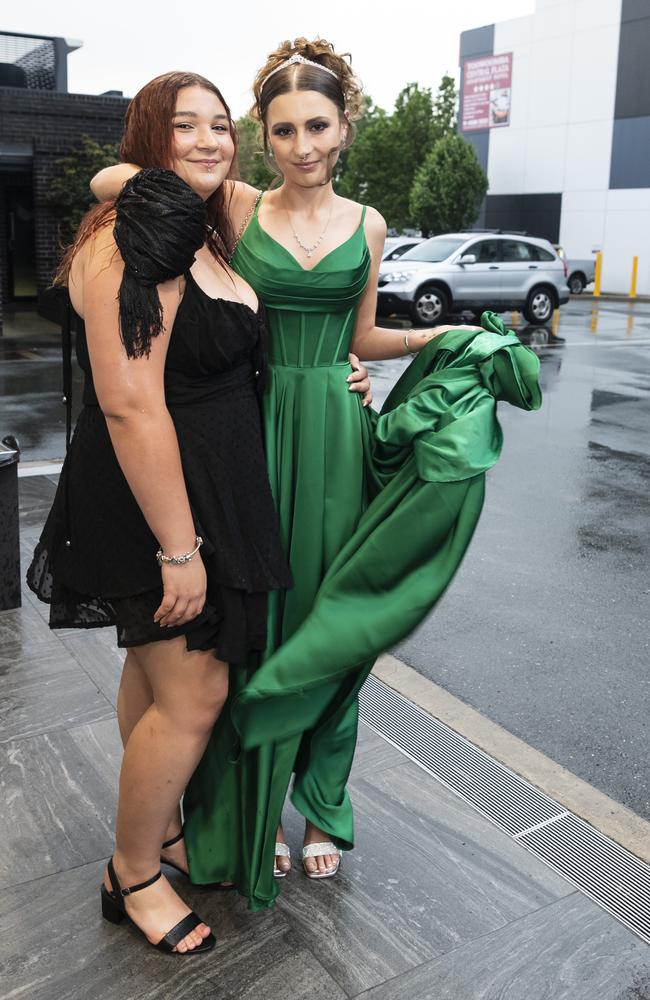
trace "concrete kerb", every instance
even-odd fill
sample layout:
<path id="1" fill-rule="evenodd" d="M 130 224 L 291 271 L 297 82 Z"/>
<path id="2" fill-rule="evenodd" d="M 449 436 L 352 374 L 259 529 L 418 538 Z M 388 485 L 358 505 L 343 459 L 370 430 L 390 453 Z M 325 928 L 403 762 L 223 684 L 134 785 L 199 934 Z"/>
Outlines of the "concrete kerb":
<path id="1" fill-rule="evenodd" d="M 650 863 L 650 823 L 549 758 L 454 696 L 392 655 L 384 654 L 375 664 L 374 673 L 381 681 L 504 765 L 645 862 Z"/>

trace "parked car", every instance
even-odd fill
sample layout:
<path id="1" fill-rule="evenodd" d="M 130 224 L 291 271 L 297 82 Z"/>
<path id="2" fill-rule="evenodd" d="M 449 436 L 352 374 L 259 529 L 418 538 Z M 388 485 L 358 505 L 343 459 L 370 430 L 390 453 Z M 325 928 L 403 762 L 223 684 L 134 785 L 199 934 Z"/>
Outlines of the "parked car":
<path id="1" fill-rule="evenodd" d="M 513 309 L 521 310 L 530 323 L 543 324 L 549 320 L 555 308 L 569 300 L 566 265 L 547 240 L 514 234 L 465 232 L 435 236 L 414 247 L 397 260 L 381 262 L 378 284 L 378 311 L 380 315 L 407 315 L 415 325 L 440 325 L 449 313 L 469 310 L 478 316 L 486 307 L 498 312 Z"/>
<path id="2" fill-rule="evenodd" d="M 404 236 L 400 237 L 387 237 L 385 243 L 381 259 L 389 261 L 398 259 L 406 252 L 425 240 L 421 237 L 413 237 Z"/>
<path id="3" fill-rule="evenodd" d="M 595 259 L 585 259 L 567 258 L 564 249 L 560 246 L 554 245 L 559 257 L 566 262 L 568 274 L 567 283 L 571 294 L 581 294 L 585 287 L 595 280 Z"/>

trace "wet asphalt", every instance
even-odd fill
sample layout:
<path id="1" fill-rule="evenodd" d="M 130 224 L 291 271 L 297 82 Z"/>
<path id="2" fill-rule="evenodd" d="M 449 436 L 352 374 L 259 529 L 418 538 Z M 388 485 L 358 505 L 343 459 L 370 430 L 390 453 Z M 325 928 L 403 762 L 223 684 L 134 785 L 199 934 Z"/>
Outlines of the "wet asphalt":
<path id="1" fill-rule="evenodd" d="M 538 413 L 524 413 L 501 403 L 499 413 L 505 436 L 502 458 L 488 476 L 485 508 L 467 556 L 446 595 L 420 629 L 394 651 L 403 661 L 612 797 L 650 820 L 650 766 L 648 762 L 650 693 L 650 305 L 573 298 L 549 328 L 531 328 L 514 316 L 517 333 L 540 356 L 544 405 Z M 0 339 L 0 438 L 9 431 L 19 437 L 25 462 L 63 456 L 64 409 L 61 403 L 60 351 L 55 327 L 19 314 L 8 328 L 11 335 Z M 372 366 L 375 405 L 380 405 L 405 363 L 389 362 Z M 78 404 L 80 383 L 77 378 L 75 396 Z"/>

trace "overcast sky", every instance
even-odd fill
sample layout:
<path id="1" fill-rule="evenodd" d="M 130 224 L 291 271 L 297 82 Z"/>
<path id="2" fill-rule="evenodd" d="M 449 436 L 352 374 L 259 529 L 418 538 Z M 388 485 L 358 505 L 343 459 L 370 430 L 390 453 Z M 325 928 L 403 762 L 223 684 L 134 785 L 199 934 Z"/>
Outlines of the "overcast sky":
<path id="1" fill-rule="evenodd" d="M 155 75 L 175 69 L 197 71 L 214 81 L 222 90 L 236 118 L 249 108 L 251 80 L 269 52 L 284 38 L 320 35 L 332 41 L 340 52 L 352 52 L 354 68 L 377 104 L 390 110 L 401 87 L 412 81 L 435 89 L 443 72 L 457 73 L 459 32 L 489 23 L 524 16 L 534 11 L 535 0 L 378 0 L 362 3 L 344 0 L 240 0 L 229 3 L 165 0 L 154 3 L 138 0 L 111 0 L 96 4 L 88 0 L 6 0 L 0 20 L 0 30 L 61 36 L 82 41 L 83 47 L 68 57 L 70 91 L 95 94 L 114 88 L 130 96 Z"/>

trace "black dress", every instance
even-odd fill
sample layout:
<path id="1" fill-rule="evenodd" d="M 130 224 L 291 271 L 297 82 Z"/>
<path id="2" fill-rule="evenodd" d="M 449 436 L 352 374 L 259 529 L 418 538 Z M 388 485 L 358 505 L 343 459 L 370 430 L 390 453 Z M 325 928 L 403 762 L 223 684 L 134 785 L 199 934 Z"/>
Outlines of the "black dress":
<path id="1" fill-rule="evenodd" d="M 242 303 L 208 297 L 188 271 L 186 288 L 170 337 L 164 375 L 166 403 L 176 430 L 185 480 L 196 531 L 205 541 L 200 551 L 207 572 L 207 598 L 202 614 L 184 626 L 161 628 L 152 618 L 162 598 L 161 574 L 154 555 L 160 546 L 147 524 L 118 463 L 94 388 L 83 323 L 78 324 L 76 354 L 85 375 L 83 405 L 63 467 L 55 499 L 26 576 L 29 585 L 40 599 L 50 604 L 50 628 L 86 628 L 116 625 L 119 646 L 126 647 L 185 635 L 188 649 L 213 649 L 220 660 L 241 663 L 248 652 L 265 647 L 268 590 L 291 587 L 291 577 L 281 546 L 278 521 L 271 494 L 264 455 L 259 397 L 264 365 L 264 333 L 262 317 Z"/>

